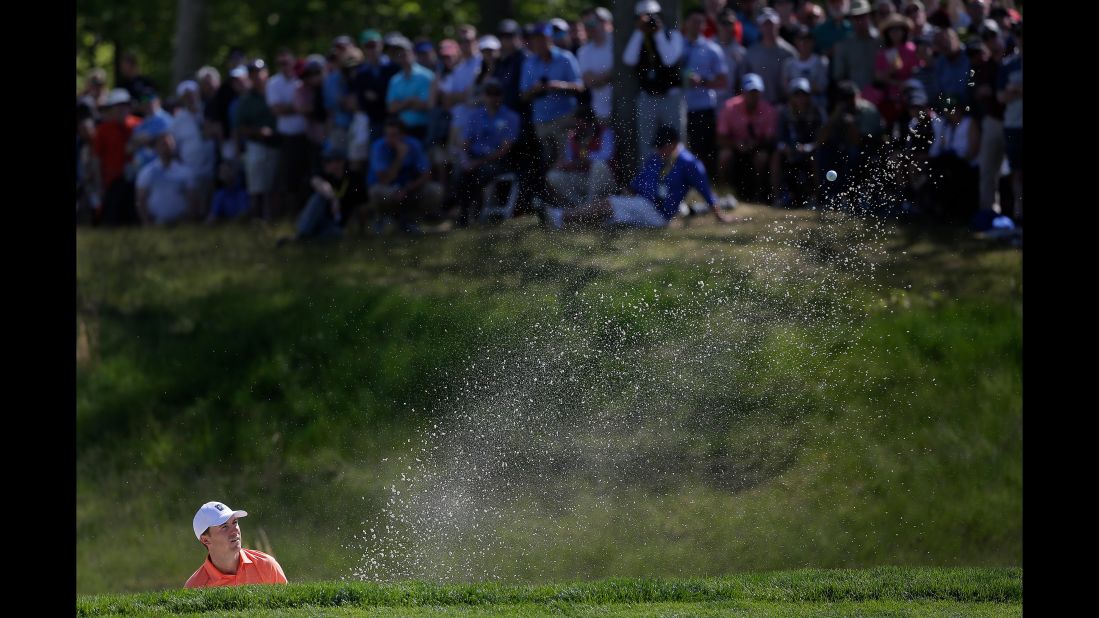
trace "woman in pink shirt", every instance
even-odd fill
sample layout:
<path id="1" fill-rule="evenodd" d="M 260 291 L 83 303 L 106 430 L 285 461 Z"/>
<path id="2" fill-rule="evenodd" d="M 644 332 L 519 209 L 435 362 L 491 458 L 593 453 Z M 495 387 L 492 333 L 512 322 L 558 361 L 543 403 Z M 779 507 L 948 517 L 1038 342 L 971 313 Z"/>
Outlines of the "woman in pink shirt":
<path id="1" fill-rule="evenodd" d="M 902 98 L 904 82 L 912 77 L 913 73 L 919 66 L 919 57 L 914 43 L 909 40 L 913 25 L 910 19 L 899 14 L 894 13 L 882 21 L 881 28 L 883 35 L 883 48 L 878 51 L 875 61 L 875 82 L 867 88 L 863 96 L 876 104 L 883 118 L 889 126 L 899 118 L 903 106 Z"/>

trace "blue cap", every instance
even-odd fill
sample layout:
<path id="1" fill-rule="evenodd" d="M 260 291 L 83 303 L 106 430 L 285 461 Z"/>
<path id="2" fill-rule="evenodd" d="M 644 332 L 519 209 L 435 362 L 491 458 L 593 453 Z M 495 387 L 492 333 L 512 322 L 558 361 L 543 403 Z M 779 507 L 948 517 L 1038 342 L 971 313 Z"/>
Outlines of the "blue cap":
<path id="1" fill-rule="evenodd" d="M 414 51 L 417 53 L 422 53 L 433 50 L 433 44 L 429 41 L 421 41 L 414 46 Z"/>
<path id="2" fill-rule="evenodd" d="M 532 32 L 533 35 L 540 35 L 552 37 L 554 30 L 552 24 L 545 22 L 539 22 L 533 25 Z"/>
<path id="3" fill-rule="evenodd" d="M 749 73 L 744 76 L 742 83 L 744 91 L 753 91 L 753 90 L 761 92 L 765 91 L 764 83 L 762 78 L 760 75 L 753 73 Z"/>

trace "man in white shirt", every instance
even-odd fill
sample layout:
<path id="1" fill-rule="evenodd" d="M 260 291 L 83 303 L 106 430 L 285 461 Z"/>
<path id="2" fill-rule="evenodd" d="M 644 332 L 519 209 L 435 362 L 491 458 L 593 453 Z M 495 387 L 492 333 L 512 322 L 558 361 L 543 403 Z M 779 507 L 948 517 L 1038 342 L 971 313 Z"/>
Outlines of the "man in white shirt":
<path id="1" fill-rule="evenodd" d="M 296 105 L 296 94 L 302 83 L 294 72 L 295 58 L 290 49 L 282 48 L 277 55 L 278 73 L 267 81 L 265 93 L 266 101 L 276 118 L 276 131 L 279 136 L 276 190 L 272 193 L 273 201 L 286 200 L 282 203 L 273 205 L 274 212 L 284 212 L 288 207 L 295 213 L 303 204 L 309 172 L 308 155 L 307 121 Z"/>
<path id="2" fill-rule="evenodd" d="M 674 127 L 681 136 L 685 132 L 686 122 L 681 64 L 684 47 L 683 37 L 679 31 L 666 28 L 659 15 L 662 7 L 654 0 L 641 0 L 635 4 L 635 14 L 639 17 L 636 27 L 623 52 L 623 61 L 627 66 L 634 67 L 640 83 L 640 91 L 637 102 L 638 150 L 639 160 L 643 161 L 652 150 L 652 143 L 658 126 L 667 125 Z"/>
<path id="3" fill-rule="evenodd" d="M 613 106 L 612 99 L 613 64 L 613 16 L 609 10 L 603 7 L 586 10 L 582 15 L 583 22 L 589 42 L 579 48 L 577 55 L 582 77 L 586 87 L 591 91 L 591 105 L 597 119 L 604 126 L 609 125 Z"/>
<path id="4" fill-rule="evenodd" d="M 200 216 L 204 216 L 212 198 L 217 145 L 215 139 L 217 129 L 204 121 L 200 98 L 200 85 L 192 80 L 185 80 L 177 86 L 176 93 L 179 99 L 179 104 L 175 110 L 169 130 L 175 139 L 180 159 L 191 171 L 194 177 L 194 189 Z"/>
<path id="5" fill-rule="evenodd" d="M 137 211 L 143 223 L 147 225 L 154 224 L 160 225 L 171 224 L 179 221 L 195 211 L 193 184 L 194 180 L 191 170 L 176 158 L 176 147 L 175 140 L 171 132 L 165 132 L 156 137 L 155 148 L 158 157 L 141 169 L 136 179 L 137 197 Z"/>

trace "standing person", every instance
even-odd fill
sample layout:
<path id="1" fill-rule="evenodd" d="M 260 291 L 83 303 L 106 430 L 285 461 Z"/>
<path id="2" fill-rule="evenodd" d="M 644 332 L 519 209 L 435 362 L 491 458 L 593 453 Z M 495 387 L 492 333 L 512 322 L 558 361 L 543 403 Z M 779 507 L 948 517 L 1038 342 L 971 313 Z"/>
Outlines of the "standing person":
<path id="1" fill-rule="evenodd" d="M 902 85 L 912 77 L 919 64 L 919 59 L 915 44 L 909 40 L 912 27 L 911 20 L 898 14 L 894 13 L 882 20 L 880 27 L 883 38 L 883 48 L 878 51 L 875 60 L 875 79 L 870 90 L 880 97 L 875 103 L 889 127 L 899 120 L 906 105 L 903 99 Z"/>
<path id="2" fill-rule="evenodd" d="M 308 181 L 308 154 L 307 121 L 297 101 L 297 92 L 301 86 L 301 81 L 295 73 L 295 57 L 289 49 L 284 48 L 278 52 L 277 61 L 279 72 L 266 83 L 266 101 L 276 119 L 278 158 L 276 187 L 272 195 L 274 199 L 273 210 L 277 213 L 287 212 L 294 213 L 302 206 L 301 202 L 305 199 L 306 185 Z"/>
<path id="3" fill-rule="evenodd" d="M 1016 41 L 1018 53 L 1004 60 L 997 79 L 997 98 L 1005 106 L 1003 127 L 1004 131 L 1005 148 L 1012 174 L 1012 186 L 1014 197 L 1013 216 L 1018 222 L 1022 222 L 1023 212 L 1023 39 L 1022 26 L 1020 22 L 1016 32 Z"/>
<path id="4" fill-rule="evenodd" d="M 1002 164 L 1005 156 L 1003 124 L 1004 116 L 1004 105 L 996 98 L 996 86 L 1003 59 L 1004 46 L 998 32 L 987 29 L 982 32 L 985 54 L 974 64 L 973 93 L 971 98 L 980 121 L 980 131 L 981 137 L 979 161 L 980 184 L 979 197 L 980 209 L 1000 211 L 999 186 Z"/>
<path id="5" fill-rule="evenodd" d="M 381 137 L 388 114 L 386 107 L 386 99 L 390 80 L 401 68 L 382 53 L 382 36 L 377 30 L 367 29 L 360 36 L 360 44 L 365 59 L 354 79 L 352 88 L 358 100 L 358 109 L 366 114 L 369 120 L 370 143 Z"/>
<path id="6" fill-rule="evenodd" d="M 835 45 L 832 61 L 832 78 L 835 83 L 847 80 L 854 81 L 860 90 L 870 85 L 874 79 L 874 64 L 877 53 L 881 47 L 881 42 L 876 32 L 872 30 L 870 17 L 871 9 L 868 0 L 852 0 L 849 18 L 852 25 L 852 34 Z"/>
<path id="7" fill-rule="evenodd" d="M 530 40 L 532 55 L 524 63 L 520 87 L 523 97 L 531 102 L 533 123 L 542 149 L 542 165 L 549 165 L 559 156 L 566 131 L 571 121 L 571 116 L 577 105 L 576 97 L 584 88 L 577 60 L 571 52 L 556 47 L 551 39 L 553 28 L 548 24 L 538 24 Z"/>
<path id="8" fill-rule="evenodd" d="M 415 62 L 413 58 L 411 41 L 404 37 L 394 37 L 390 42 L 393 57 L 400 69 L 390 80 L 386 97 L 389 119 L 396 118 L 400 120 L 404 131 L 421 143 L 427 136 L 431 98 L 435 76 L 433 72 Z"/>
<path id="9" fill-rule="evenodd" d="M 728 73 L 728 77 L 726 87 L 718 92 L 718 102 L 717 109 L 721 109 L 726 101 L 739 93 L 740 84 L 745 72 L 745 60 L 746 50 L 738 41 L 736 37 L 736 28 L 740 25 L 733 10 L 725 10 L 717 16 L 717 36 L 714 42 L 721 48 L 724 54 Z"/>
<path id="10" fill-rule="evenodd" d="M 827 20 L 816 26 L 813 31 L 814 41 L 814 52 L 830 58 L 834 58 L 833 54 L 835 45 L 849 37 L 852 31 L 852 25 L 848 20 L 849 0 L 827 0 Z M 806 3 L 807 6 L 812 3 Z"/>
<path id="11" fill-rule="evenodd" d="M 103 121 L 96 127 L 92 143 L 92 160 L 90 167 L 99 172 L 98 193 L 91 195 L 95 221 L 107 224 L 130 224 L 138 221 L 134 207 L 133 182 L 126 177 L 125 171 L 130 159 L 130 154 L 127 147 L 133 132 L 140 123 L 140 119 L 130 113 L 131 96 L 125 89 L 117 88 L 110 92 L 102 109 Z"/>
<path id="12" fill-rule="evenodd" d="M 248 76 L 251 86 L 240 98 L 235 110 L 235 130 L 245 142 L 245 162 L 248 191 L 252 198 L 252 213 L 270 222 L 278 213 L 274 212 L 272 198 L 278 162 L 278 151 L 276 147 L 276 118 L 266 101 L 265 93 L 268 73 L 265 62 L 261 59 L 255 59 L 248 67 Z"/>
<path id="13" fill-rule="evenodd" d="M 614 61 L 613 52 L 613 15 L 605 7 L 597 7 L 585 12 L 583 24 L 588 36 L 588 42 L 578 49 L 578 62 L 585 86 L 591 93 L 591 105 L 598 122 L 603 125 L 609 125 L 613 106 L 612 89 Z"/>
<path id="14" fill-rule="evenodd" d="M 786 62 L 797 57 L 797 49 L 778 36 L 779 16 L 773 9 L 765 8 L 759 14 L 758 21 L 761 38 L 756 44 L 749 47 L 746 56 L 746 71 L 759 75 L 763 80 L 765 88 L 765 98 L 772 104 L 786 102 L 786 84 L 782 83 L 783 67 Z"/>
<path id="15" fill-rule="evenodd" d="M 682 66 L 684 43 L 682 34 L 677 30 L 666 28 L 660 16 L 661 6 L 654 0 L 640 0 L 635 6 L 635 13 L 639 18 L 623 53 L 623 61 L 626 66 L 633 67 L 640 83 L 640 91 L 637 102 L 637 133 L 639 158 L 643 161 L 650 151 L 657 126 L 668 125 L 675 127 L 681 136 L 686 124 L 683 89 Z"/>
<path id="16" fill-rule="evenodd" d="M 713 42 L 701 36 L 701 31 L 705 21 L 705 14 L 702 9 L 692 9 L 686 16 L 683 27 L 685 50 L 685 67 L 687 74 L 687 91 L 685 96 L 687 111 L 687 144 L 689 149 L 699 157 L 710 174 L 717 171 L 716 116 L 718 92 L 725 89 L 729 77 L 722 50 Z"/>
<path id="17" fill-rule="evenodd" d="M 829 65 L 827 57 L 813 53 L 814 41 L 812 33 L 806 26 L 802 26 L 794 38 L 798 55 L 785 63 L 783 70 L 784 87 L 787 87 L 787 97 L 792 95 L 788 88 L 796 78 L 803 78 L 809 81 L 811 89 L 811 97 L 813 102 L 823 113 L 827 110 L 829 78 Z"/>
<path id="18" fill-rule="evenodd" d="M 176 91 L 179 103 L 175 111 L 170 131 L 175 139 L 180 159 L 191 171 L 194 177 L 194 192 L 199 216 L 204 216 L 212 195 L 217 156 L 216 135 L 205 123 L 200 110 L 200 87 L 195 81 L 187 80 L 178 85 Z"/>
<path id="19" fill-rule="evenodd" d="M 206 547 L 208 553 L 205 562 L 185 583 L 184 588 L 197 588 L 254 584 L 287 584 L 287 579 L 281 566 L 274 557 L 257 550 L 243 549 L 239 519 L 249 515 L 246 511 L 232 509 L 220 502 L 208 502 L 199 509 L 193 519 L 193 532 L 200 543 Z"/>

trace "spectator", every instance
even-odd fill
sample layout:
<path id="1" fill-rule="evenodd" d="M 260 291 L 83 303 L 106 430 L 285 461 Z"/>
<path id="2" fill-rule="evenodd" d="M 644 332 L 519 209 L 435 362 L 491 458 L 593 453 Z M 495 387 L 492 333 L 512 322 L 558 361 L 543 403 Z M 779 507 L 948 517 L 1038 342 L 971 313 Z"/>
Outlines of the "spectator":
<path id="1" fill-rule="evenodd" d="M 821 6 L 812 2 L 803 2 L 801 10 L 800 22 L 814 32 L 817 27 L 824 23 L 825 15 Z M 841 20 L 846 13 L 841 12 Z M 817 51 L 815 44 L 814 53 L 821 53 Z M 816 38 L 814 34 L 814 40 L 816 44 Z"/>
<path id="2" fill-rule="evenodd" d="M 307 60 L 302 72 L 300 85 L 296 95 L 296 105 L 301 111 L 306 120 L 306 134 L 308 138 L 308 169 L 311 173 L 320 168 L 322 146 L 326 140 L 327 112 L 324 104 L 323 87 L 325 79 L 325 59 L 320 56 L 312 56 Z"/>
<path id="3" fill-rule="evenodd" d="M 718 92 L 718 109 L 720 110 L 726 101 L 737 94 L 745 69 L 745 61 L 746 49 L 737 42 L 735 32 L 739 25 L 734 12 L 728 9 L 717 16 L 717 36 L 715 43 L 722 49 L 728 71 L 728 76 L 726 87 Z"/>
<path id="4" fill-rule="evenodd" d="M 812 101 L 822 112 L 827 109 L 827 103 L 829 79 L 829 66 L 828 59 L 821 55 L 813 53 L 814 45 L 814 37 L 808 27 L 802 26 L 795 38 L 795 44 L 797 51 L 797 56 L 787 61 L 783 66 L 783 81 L 784 87 L 788 87 L 797 78 L 805 78 L 810 84 Z M 788 97 L 791 92 L 787 91 Z"/>
<path id="5" fill-rule="evenodd" d="M 99 110 L 105 103 L 107 99 L 108 93 L 106 86 L 107 75 L 105 70 L 101 68 L 93 68 L 87 75 L 85 81 L 85 88 L 80 94 L 78 98 L 84 102 L 88 106 L 91 117 L 98 118 L 99 114 Z"/>
<path id="6" fill-rule="evenodd" d="M 687 13 L 683 26 L 685 69 L 687 73 L 687 88 L 685 97 L 687 110 L 687 147 L 700 158 L 708 171 L 715 174 L 717 165 L 716 125 L 717 93 L 727 87 L 728 71 L 721 48 L 711 41 L 701 36 L 701 31 L 705 21 L 705 13 L 700 9 L 693 9 Z"/>
<path id="7" fill-rule="evenodd" d="M 1005 154 L 1003 121 L 1004 117 L 1004 106 L 996 97 L 997 80 L 999 71 L 1002 65 L 1004 48 L 998 31 L 982 30 L 981 56 L 970 59 L 974 68 L 972 101 L 980 126 L 981 138 L 979 160 L 979 207 L 984 210 L 1000 211 L 999 182 Z"/>
<path id="8" fill-rule="evenodd" d="M 497 176 L 508 170 L 507 158 L 519 136 L 520 118 L 517 113 L 502 105 L 503 93 L 502 84 L 490 77 L 482 86 L 482 101 L 467 118 L 463 133 L 463 151 L 468 154 L 460 166 L 460 175 L 457 183 L 460 214 L 457 222 L 460 227 L 466 226 L 470 218 L 478 216 L 484 187 Z"/>
<path id="9" fill-rule="evenodd" d="M 932 93 L 937 91 L 934 66 L 935 62 L 935 50 L 933 45 L 932 38 L 925 36 L 919 36 L 914 41 L 917 57 L 917 66 L 912 75 L 912 79 L 917 80 L 921 85 L 925 93 Z"/>
<path id="10" fill-rule="evenodd" d="M 101 195 L 93 194 L 93 207 L 97 208 L 96 219 L 104 224 L 130 224 L 138 221 L 134 205 L 133 182 L 126 178 L 125 172 L 130 156 L 127 146 L 134 130 L 141 123 L 140 119 L 130 113 L 131 99 L 129 92 L 121 88 L 116 88 L 109 93 L 103 108 L 103 120 L 96 129 L 92 143 L 93 157 L 93 169 L 98 169 L 100 176 L 99 188 Z"/>
<path id="11" fill-rule="evenodd" d="M 803 77 L 796 77 L 787 87 L 790 97 L 789 105 L 784 108 L 779 116 L 776 148 L 772 160 L 772 189 L 775 196 L 774 207 L 790 207 L 793 203 L 793 194 L 803 198 L 807 195 L 810 208 L 816 208 L 819 172 L 814 153 L 817 147 L 823 120 L 820 109 L 811 99 L 811 86 L 809 80 Z"/>
<path id="12" fill-rule="evenodd" d="M 207 127 L 200 110 L 200 87 L 195 81 L 187 80 L 178 85 L 176 91 L 179 102 L 169 129 L 174 138 L 181 162 L 193 173 L 193 187 L 198 216 L 204 216 L 210 200 L 213 188 L 217 154 L 216 149 L 216 132 Z"/>
<path id="13" fill-rule="evenodd" d="M 136 54 L 132 52 L 123 53 L 119 66 L 119 75 L 116 81 L 116 88 L 121 88 L 128 91 L 132 100 L 137 100 L 143 92 L 155 91 L 155 84 L 146 76 L 139 73 L 139 62 Z"/>
<path id="14" fill-rule="evenodd" d="M 588 37 L 582 19 L 577 19 L 569 22 L 569 34 L 572 42 L 571 50 L 575 56 L 579 49 L 588 42 Z"/>
<path id="15" fill-rule="evenodd" d="M 964 111 L 958 101 L 948 99 L 943 102 L 941 117 L 933 124 L 934 134 L 933 141 L 928 154 L 932 176 L 937 179 L 935 202 L 941 214 L 951 221 L 969 221 L 978 207 L 978 179 L 979 129 L 971 114 Z"/>
<path id="16" fill-rule="evenodd" d="M 207 120 L 215 123 L 221 130 L 221 139 L 225 149 L 228 144 L 229 152 L 223 151 L 223 157 L 228 158 L 235 156 L 235 152 L 231 152 L 232 144 L 232 115 L 230 111 L 231 105 L 247 87 L 241 88 L 242 84 L 234 84 L 234 70 L 242 69 L 235 74 L 240 78 L 240 76 L 247 77 L 245 66 L 246 58 L 242 49 L 234 48 L 230 52 L 226 62 L 226 73 L 230 78 L 218 87 L 212 99 L 207 105 L 204 111 Z"/>
<path id="17" fill-rule="evenodd" d="M 614 152 L 614 142 L 613 133 L 609 126 L 599 124 L 591 107 L 580 106 L 574 115 L 574 128 L 569 131 L 562 157 L 547 174 L 547 182 L 560 202 L 569 207 L 577 207 L 583 203 L 599 201 L 607 197 L 615 187 L 610 165 Z"/>
<path id="18" fill-rule="evenodd" d="M 778 33 L 780 38 L 793 46 L 795 45 L 795 37 L 802 27 L 795 9 L 795 4 L 794 0 L 775 0 L 773 7 L 779 18 L 779 28 Z"/>
<path id="19" fill-rule="evenodd" d="M 934 32 L 934 28 L 927 20 L 927 15 L 924 4 L 919 0 L 908 0 L 903 9 L 903 14 L 911 20 L 913 25 L 912 37 L 914 41 L 917 37 L 923 36 L 932 37 Z"/>
<path id="20" fill-rule="evenodd" d="M 312 176 L 310 183 L 313 192 L 297 221 L 295 235 L 291 238 L 283 237 L 277 242 L 281 245 L 291 240 L 303 241 L 313 239 L 322 240 L 342 237 L 344 227 L 356 208 L 363 202 L 364 187 L 362 181 L 363 175 L 350 169 L 347 154 L 332 147 L 323 153 L 323 168 L 319 173 Z"/>
<path id="21" fill-rule="evenodd" d="M 970 69 L 968 57 L 964 52 L 957 33 L 952 29 L 942 29 L 936 33 L 934 41 L 937 48 L 938 56 L 934 65 L 934 74 L 936 90 L 930 93 L 935 100 L 943 100 L 949 98 L 960 101 L 966 96 Z"/>
<path id="22" fill-rule="evenodd" d="M 884 22 L 892 16 L 896 14 L 896 7 L 891 0 L 876 0 L 872 17 L 872 21 L 876 30 L 884 36 Z"/>
<path id="23" fill-rule="evenodd" d="M 683 38 L 680 32 L 665 28 L 660 17 L 661 6 L 654 0 L 641 0 L 635 4 L 635 13 L 639 18 L 623 53 L 623 61 L 626 66 L 633 67 L 639 80 L 640 90 L 637 102 L 637 129 L 639 158 L 644 161 L 652 147 L 656 128 L 662 125 L 668 125 L 676 128 L 681 136 L 686 122 L 682 88 L 683 80 L 680 66 L 683 55 Z"/>
<path id="24" fill-rule="evenodd" d="M 717 134 L 721 149 L 719 160 L 721 168 L 719 177 L 730 179 L 730 184 L 736 189 L 739 199 L 751 201 L 769 201 L 765 195 L 769 187 L 770 165 L 777 135 L 777 111 L 762 95 L 765 87 L 761 77 L 752 73 L 744 76 L 743 85 L 744 93 L 727 101 L 718 118 Z"/>
<path id="25" fill-rule="evenodd" d="M 822 128 L 818 140 L 821 146 L 818 150 L 819 167 L 837 171 L 839 177 L 838 181 L 828 183 L 826 189 L 830 196 L 844 192 L 856 182 L 866 163 L 874 157 L 884 135 L 884 124 L 879 113 L 874 105 L 860 96 L 858 86 L 850 80 L 837 84 L 837 97 L 835 107 Z"/>
<path id="26" fill-rule="evenodd" d="M 738 0 L 738 9 L 737 14 L 738 20 L 742 25 L 743 36 L 741 42 L 746 48 L 750 48 L 761 40 L 761 33 L 758 24 L 758 18 L 761 13 L 756 0 Z"/>
<path id="27" fill-rule="evenodd" d="M 585 87 L 591 92 L 591 105 L 595 115 L 600 124 L 609 125 L 613 106 L 612 95 L 613 69 L 614 65 L 613 52 L 613 17 L 610 11 L 602 6 L 589 11 L 585 14 L 583 23 L 587 33 L 588 42 L 578 49 L 577 59 Z"/>
<path id="28" fill-rule="evenodd" d="M 365 113 L 369 120 L 370 139 L 371 143 L 381 137 L 387 116 L 386 99 L 389 82 L 400 69 L 398 65 L 382 54 L 382 37 L 377 30 L 367 29 L 360 36 L 360 44 L 364 57 L 364 61 L 354 79 L 352 89 L 356 95 L 359 109 Z"/>
<path id="29" fill-rule="evenodd" d="M 223 186 L 215 192 L 206 223 L 211 224 L 221 219 L 234 220 L 242 218 L 248 213 L 250 206 L 250 197 L 243 183 L 239 164 L 232 160 L 224 160 L 219 167 L 219 179 Z"/>
<path id="30" fill-rule="evenodd" d="M 222 141 L 221 155 L 223 159 L 237 159 L 239 153 L 243 151 L 242 140 L 237 130 L 236 117 L 236 112 L 242 96 L 252 88 L 252 84 L 248 70 L 244 65 L 230 72 L 230 86 L 237 96 L 228 103 L 228 123 L 226 129 L 230 137 Z"/>
<path id="31" fill-rule="evenodd" d="M 1023 215 L 1023 43 L 1022 23 L 1019 24 L 1016 34 L 1018 52 L 1004 61 L 997 78 L 997 98 L 1004 106 L 1004 132 L 1005 148 L 1012 175 L 1012 190 L 1014 198 L 1013 217 L 1021 223 Z"/>
<path id="32" fill-rule="evenodd" d="M 404 36 L 391 41 L 393 58 L 401 69 L 390 80 L 386 100 L 389 114 L 399 119 L 403 125 L 401 132 L 417 140 L 418 145 L 426 138 L 432 89 L 435 78 L 431 71 L 413 61 L 411 44 Z M 374 141 L 375 146 L 380 142 Z"/>
<path id="33" fill-rule="evenodd" d="M 482 59 L 481 67 L 475 80 L 475 91 L 480 92 L 481 87 L 485 81 L 493 76 L 500 58 L 501 44 L 500 40 L 495 36 L 490 34 L 482 36 L 477 43 Z M 476 104 L 477 100 L 470 103 Z"/>
<path id="34" fill-rule="evenodd" d="M 144 224 L 166 225 L 175 223 L 197 212 L 194 190 L 194 178 L 191 170 L 176 157 L 175 142 L 173 135 L 168 132 L 161 132 L 155 140 L 156 159 L 142 168 L 137 177 L 137 211 Z"/>
<path id="35" fill-rule="evenodd" d="M 852 0 L 849 16 L 852 26 L 852 35 L 836 45 L 832 62 L 832 77 L 835 82 L 850 80 L 856 83 L 860 90 L 870 85 L 874 79 L 874 65 L 877 54 L 881 47 L 881 42 L 876 33 L 871 30 L 870 7 L 867 0 Z"/>
<path id="36" fill-rule="evenodd" d="M 148 90 L 142 92 L 139 97 L 137 109 L 143 120 L 133 131 L 128 148 L 133 154 L 133 159 L 127 169 L 127 178 L 132 181 L 136 178 L 138 172 L 146 165 L 156 159 L 158 155 L 154 146 L 155 139 L 170 129 L 173 120 L 171 115 L 162 108 L 159 95 L 154 91 Z"/>
<path id="37" fill-rule="evenodd" d="M 814 52 L 834 59 L 834 48 L 837 43 L 848 38 L 852 31 L 852 26 L 847 17 L 849 13 L 848 6 L 848 0 L 827 0 L 827 7 L 828 19 L 816 27 L 813 31 L 815 44 Z"/>
<path id="38" fill-rule="evenodd" d="M 773 104 L 785 101 L 785 85 L 782 81 L 784 63 L 798 55 L 796 49 L 778 36 L 779 16 L 773 9 L 765 8 L 760 13 L 758 18 L 761 37 L 758 43 L 748 48 L 745 61 L 746 71 L 759 75 L 763 80 L 765 88 L 765 98 Z"/>
<path id="39" fill-rule="evenodd" d="M 363 61 L 362 52 L 352 44 L 350 37 L 342 36 L 336 39 L 333 46 L 335 53 L 335 67 L 326 77 L 324 87 L 324 97 L 328 120 L 328 139 L 334 147 L 346 152 L 350 145 L 350 129 L 357 104 L 352 87 L 357 68 Z"/>
<path id="40" fill-rule="evenodd" d="M 416 38 L 413 48 L 415 62 L 437 75 L 442 71 L 443 67 L 442 61 L 436 52 L 435 47 L 431 40 L 425 37 Z"/>
<path id="41" fill-rule="evenodd" d="M 276 118 L 267 103 L 265 94 L 268 74 L 265 62 L 261 59 L 255 59 L 248 65 L 248 76 L 251 88 L 241 96 L 235 111 L 235 128 L 245 145 L 245 163 L 247 186 L 253 202 L 253 212 L 270 222 L 278 213 L 274 212 L 271 196 L 274 186 L 278 162 L 278 151 L 276 147 Z"/>
<path id="42" fill-rule="evenodd" d="M 573 39 L 568 22 L 561 18 L 553 18 L 548 22 L 552 29 L 552 39 L 555 47 L 565 51 L 575 54 L 579 46 Z"/>
<path id="43" fill-rule="evenodd" d="M 719 24 L 724 18 L 724 14 L 732 15 L 732 30 L 731 34 L 732 40 L 739 45 L 743 38 L 743 31 L 736 17 L 736 13 L 728 4 L 727 0 L 704 0 L 703 5 L 706 16 L 706 23 L 702 31 L 703 36 L 715 41 L 719 34 Z"/>
<path id="44" fill-rule="evenodd" d="M 272 208 L 277 214 L 285 211 L 296 212 L 305 197 L 309 171 L 308 158 L 309 143 L 306 135 L 307 121 L 297 101 L 297 93 L 301 86 L 301 81 L 294 72 L 295 57 L 289 49 L 283 48 L 277 54 L 278 73 L 266 82 L 266 102 L 276 119 L 278 158 L 275 189 L 272 193 L 273 202 Z"/>
<path id="45" fill-rule="evenodd" d="M 630 195 L 614 195 L 585 207 L 567 211 L 559 208 L 547 207 L 547 217 L 552 227 L 560 229 L 565 223 L 611 223 L 624 226 L 662 228 L 679 212 L 681 203 L 691 189 L 697 190 L 721 222 L 731 222 L 736 220 L 720 210 L 707 178 L 707 173 L 702 163 L 681 144 L 678 133 L 673 126 L 664 126 L 658 129 L 652 145 L 655 152 L 647 157 L 641 169 L 629 186 Z"/>
<path id="46" fill-rule="evenodd" d="M 523 95 L 532 105 L 532 118 L 542 150 L 543 163 L 548 164 L 556 160 L 560 153 L 564 136 L 571 121 L 571 115 L 576 106 L 576 95 L 583 89 L 578 62 L 571 52 L 556 48 L 551 40 L 552 28 L 549 24 L 538 25 L 530 41 L 533 54 L 524 64 L 520 86 Z"/>
<path id="47" fill-rule="evenodd" d="M 519 85 L 522 74 L 522 68 L 528 55 L 522 46 L 520 29 L 518 23 L 513 20 L 507 19 L 500 22 L 496 32 L 501 44 L 501 55 L 492 75 L 501 83 L 503 90 L 503 105 L 522 115 L 529 114 L 529 104 L 522 99 Z"/>
<path id="48" fill-rule="evenodd" d="M 968 37 L 979 33 L 986 19 L 990 18 L 990 5 L 989 0 L 967 0 L 966 5 L 964 31 L 959 34 L 963 33 Z"/>
<path id="49" fill-rule="evenodd" d="M 874 102 L 889 127 L 900 118 L 902 110 L 905 106 L 901 92 L 903 84 L 912 77 L 919 64 L 919 58 L 914 43 L 909 41 L 912 25 L 911 20 L 895 13 L 882 21 L 880 25 L 883 38 L 883 48 L 878 51 L 874 63 L 875 77 L 874 81 L 865 91 L 874 93 L 874 99 L 869 94 L 863 95 Z"/>
<path id="50" fill-rule="evenodd" d="M 379 215 L 382 227 L 388 218 L 395 217 L 402 231 L 414 234 L 420 231 L 415 221 L 421 213 L 438 208 L 443 196 L 443 189 L 439 184 L 430 181 L 430 166 L 422 144 L 414 137 L 406 135 L 402 122 L 396 116 L 387 119 L 384 136 L 373 144 L 369 160 L 369 172 L 367 180 L 370 212 Z M 410 43 L 407 49 L 401 48 L 404 55 L 410 55 Z M 391 95 L 395 85 L 391 83 L 390 90 Z M 396 79 L 408 74 L 397 74 Z M 411 62 L 408 57 L 402 62 Z"/>
<path id="51" fill-rule="evenodd" d="M 200 68 L 196 73 L 195 79 L 199 87 L 199 98 L 200 108 L 203 112 L 211 106 L 221 86 L 221 75 L 215 67 L 207 65 Z"/>

